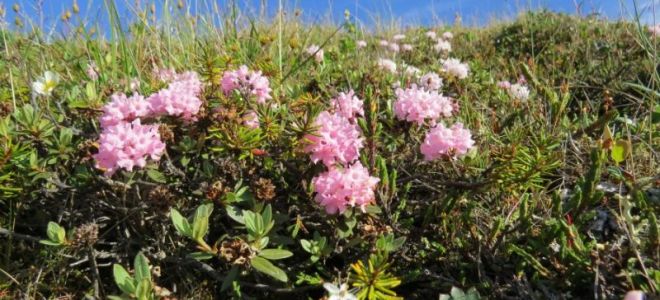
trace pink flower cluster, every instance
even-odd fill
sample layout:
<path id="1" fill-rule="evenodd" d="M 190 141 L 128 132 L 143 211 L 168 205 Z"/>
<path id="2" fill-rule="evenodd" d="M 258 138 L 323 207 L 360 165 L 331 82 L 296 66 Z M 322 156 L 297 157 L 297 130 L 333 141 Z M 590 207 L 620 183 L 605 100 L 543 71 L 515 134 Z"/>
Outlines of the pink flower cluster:
<path id="1" fill-rule="evenodd" d="M 154 160 L 159 160 L 165 148 L 165 144 L 160 139 L 160 135 L 158 131 L 159 125 L 142 125 L 140 119 L 136 119 L 130 123 L 126 122 L 113 125 L 104 129 L 100 136 L 99 145 L 100 143 L 99 152 L 93 156 L 96 161 L 96 167 L 105 170 L 105 175 L 110 176 L 121 168 L 131 171 L 135 166 L 143 168 L 146 164 L 146 156 Z"/>
<path id="2" fill-rule="evenodd" d="M 420 148 L 421 152 L 424 156 L 425 160 L 433 160 L 440 157 L 445 156 L 451 157 L 457 155 L 463 155 L 474 146 L 474 141 L 469 130 L 463 128 L 463 123 L 455 123 L 451 128 L 447 128 L 444 124 L 440 123 L 428 132 L 423 143 Z"/>
<path id="3" fill-rule="evenodd" d="M 422 126 L 426 120 L 429 120 L 431 125 L 434 125 L 436 120 L 442 117 L 451 117 L 453 109 L 452 101 L 447 97 L 443 96 L 435 90 L 427 90 L 419 87 L 414 84 L 410 87 L 405 89 L 398 88 L 395 92 L 397 99 L 394 104 L 394 113 L 398 119 L 417 123 Z"/>
<path id="4" fill-rule="evenodd" d="M 374 191 L 379 181 L 378 178 L 370 176 L 368 170 L 359 162 L 345 168 L 332 168 L 312 179 L 312 184 L 313 188 L 316 193 L 315 200 L 320 204 L 325 207 L 326 212 L 330 214 L 341 213 L 345 211 L 347 207 L 359 207 L 364 211 L 367 205 L 375 201 L 375 195 Z"/>
<path id="5" fill-rule="evenodd" d="M 148 102 L 144 100 L 144 97 L 136 93 L 129 97 L 122 93 L 120 93 L 111 95 L 111 102 L 105 105 L 103 108 L 104 113 L 100 119 L 101 127 L 105 128 L 111 126 L 126 122 L 131 122 L 137 118 L 149 116 L 151 112 Z"/>
<path id="6" fill-rule="evenodd" d="M 336 98 L 331 99 L 332 105 L 337 113 L 352 122 L 357 116 L 364 116 L 363 101 L 356 96 L 353 90 L 351 90 L 347 93 L 341 92 Z"/>
<path id="7" fill-rule="evenodd" d="M 253 111 L 248 111 L 243 117 L 243 124 L 249 128 L 255 129 L 260 127 L 260 122 L 257 113 Z"/>
<path id="8" fill-rule="evenodd" d="M 444 72 L 459 79 L 466 79 L 469 73 L 469 69 L 468 65 L 460 62 L 460 60 L 453 58 L 449 58 L 442 61 L 442 68 Z"/>
<path id="9" fill-rule="evenodd" d="M 347 164 L 352 162 L 358 159 L 360 150 L 363 146 L 363 141 L 359 127 L 338 113 L 331 114 L 326 111 L 322 111 L 317 117 L 314 124 L 318 128 L 316 133 L 306 135 L 305 138 L 310 144 L 305 147 L 305 151 L 311 154 L 311 158 L 314 163 L 321 161 L 329 168 L 333 168 L 336 163 Z"/>
<path id="10" fill-rule="evenodd" d="M 202 85 L 196 73 L 192 72 L 186 72 L 174 76 L 172 81 L 167 88 L 163 89 L 152 95 L 147 100 L 149 103 L 152 113 L 156 115 L 167 115 L 176 116 L 188 121 L 194 120 L 201 106 L 202 102 L 199 98 L 202 89 Z"/>
<path id="11" fill-rule="evenodd" d="M 159 160 L 165 148 L 165 144 L 160 140 L 159 125 L 141 125 L 141 118 L 168 115 L 179 117 L 187 121 L 194 120 L 202 104 L 199 96 L 202 90 L 202 84 L 195 72 L 175 73 L 171 68 L 159 74 L 159 78 L 170 82 L 168 87 L 146 98 L 136 93 L 129 97 L 121 93 L 112 95 L 111 101 L 103 107 L 104 114 L 100 119 L 102 130 L 99 142 L 99 152 L 94 156 L 97 168 L 104 169 L 106 176 L 110 176 L 121 168 L 131 171 L 135 166 L 144 168 L 147 156 L 154 160 Z"/>
<path id="12" fill-rule="evenodd" d="M 649 25 L 648 28 L 648 32 L 654 37 L 660 37 L 660 24 L 655 24 L 657 25 Z"/>
<path id="13" fill-rule="evenodd" d="M 318 63 L 322 63 L 324 58 L 324 50 L 320 48 L 320 46 L 313 44 L 314 45 L 310 45 L 306 50 L 306 51 L 309 56 L 314 56 L 315 61 Z"/>
<path id="14" fill-rule="evenodd" d="M 223 75 L 221 83 L 223 92 L 228 95 L 237 89 L 243 96 L 247 97 L 251 95 L 255 97 L 257 103 L 262 104 L 267 100 L 272 98 L 270 94 L 271 90 L 268 78 L 262 75 L 261 71 L 251 71 L 244 65 L 235 70 L 231 71 L 226 71 Z"/>
<path id="15" fill-rule="evenodd" d="M 422 87 L 428 90 L 434 90 L 436 91 L 443 87 L 443 81 L 437 73 L 433 72 L 429 72 L 421 77 L 419 82 Z"/>

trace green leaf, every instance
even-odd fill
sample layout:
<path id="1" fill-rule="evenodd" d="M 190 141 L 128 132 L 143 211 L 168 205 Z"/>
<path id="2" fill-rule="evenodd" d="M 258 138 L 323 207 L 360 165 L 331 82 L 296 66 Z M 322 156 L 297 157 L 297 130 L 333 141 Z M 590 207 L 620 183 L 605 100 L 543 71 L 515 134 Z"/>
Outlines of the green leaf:
<path id="1" fill-rule="evenodd" d="M 630 151 L 631 147 L 629 142 L 625 140 L 618 140 L 613 146 L 611 150 L 611 158 L 618 164 L 622 163 L 627 158 L 630 153 Z"/>
<path id="2" fill-rule="evenodd" d="M 253 236 L 257 234 L 257 220 L 256 222 L 257 216 L 255 212 L 245 210 L 243 213 L 244 222 L 249 234 Z"/>
<path id="3" fill-rule="evenodd" d="M 156 169 L 148 169 L 147 172 L 147 176 L 152 180 L 159 183 L 165 183 L 168 181 L 167 180 L 164 174 Z"/>
<path id="4" fill-rule="evenodd" d="M 241 224 L 245 224 L 244 216 L 244 212 L 241 208 L 234 206 L 229 205 L 226 208 L 227 213 L 230 218 L 237 222 Z"/>
<path id="5" fill-rule="evenodd" d="M 224 280 L 221 286 L 221 291 L 224 291 L 231 286 L 238 276 L 239 269 L 238 266 L 234 265 L 230 270 Z"/>
<path id="6" fill-rule="evenodd" d="M 251 258 L 251 264 L 255 269 L 276 279 L 283 282 L 287 282 L 288 278 L 286 274 L 283 270 L 279 268 L 274 265 L 268 260 L 258 256 Z"/>
<path id="7" fill-rule="evenodd" d="M 213 210 L 213 203 L 208 203 L 206 204 L 200 205 L 197 209 L 195 213 L 194 220 L 192 231 L 192 238 L 197 241 L 202 241 L 208 230 L 208 220 Z"/>
<path id="8" fill-rule="evenodd" d="M 145 278 L 144 278 L 137 284 L 135 295 L 138 300 L 148 300 L 153 298 L 152 291 L 152 286 L 151 281 Z"/>
<path id="9" fill-rule="evenodd" d="M 258 256 L 271 260 L 277 260 L 286 258 L 290 257 L 294 254 L 293 253 L 287 250 L 279 249 L 265 249 L 260 252 Z"/>
<path id="10" fill-rule="evenodd" d="M 149 263 L 146 257 L 145 257 L 141 252 L 136 255 L 134 262 L 135 276 L 136 281 L 141 281 L 145 279 L 151 281 L 151 275 L 149 265 Z"/>
<path id="11" fill-rule="evenodd" d="M 66 234 L 65 230 L 61 226 L 54 222 L 49 222 L 47 228 L 47 235 L 51 241 L 60 245 L 64 243 L 66 240 Z"/>
<path id="12" fill-rule="evenodd" d="M 301 241 L 300 239 L 300 243 L 303 248 L 303 249 L 309 253 L 313 254 L 312 247 L 312 245 L 310 241 L 302 239 Z"/>
<path id="13" fill-rule="evenodd" d="M 212 254 L 205 252 L 195 252 L 188 254 L 188 256 L 194 259 L 199 261 L 206 260 L 210 259 L 214 257 Z"/>
<path id="14" fill-rule="evenodd" d="M 135 284 L 133 278 L 129 274 L 124 268 L 124 267 L 118 264 L 113 264 L 113 273 L 115 282 L 121 291 L 127 294 L 131 294 L 135 293 L 135 288 L 136 290 Z"/>
<path id="15" fill-rule="evenodd" d="M 187 219 L 180 214 L 176 209 L 172 208 L 171 209 L 171 213 L 170 211 L 172 221 L 177 231 L 178 232 L 182 235 L 187 237 L 192 238 L 192 230 L 190 225 Z"/>
<path id="16" fill-rule="evenodd" d="M 51 240 L 40 240 L 39 243 L 50 246 L 62 246 L 62 244 L 50 241 Z"/>

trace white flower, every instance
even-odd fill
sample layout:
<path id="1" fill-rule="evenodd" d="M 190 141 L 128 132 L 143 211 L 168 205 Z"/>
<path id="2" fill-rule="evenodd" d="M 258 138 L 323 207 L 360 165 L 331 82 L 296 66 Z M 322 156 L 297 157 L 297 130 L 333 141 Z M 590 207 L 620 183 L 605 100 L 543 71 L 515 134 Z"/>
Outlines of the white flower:
<path id="1" fill-rule="evenodd" d="M 467 64 L 461 63 L 460 60 L 454 58 L 450 58 L 442 61 L 442 68 L 444 72 L 450 75 L 457 77 L 458 79 L 462 79 L 467 78 L 469 72 L 469 68 Z"/>
<path id="2" fill-rule="evenodd" d="M 136 91 L 138 90 L 140 86 L 140 82 L 138 78 L 132 78 L 129 83 L 129 89 L 132 91 Z"/>
<path id="3" fill-rule="evenodd" d="M 367 46 L 367 42 L 363 40 L 358 40 L 356 43 L 358 49 L 363 48 Z"/>
<path id="4" fill-rule="evenodd" d="M 348 285 L 346 284 L 342 284 L 337 286 L 331 283 L 324 283 L 323 285 L 324 287 L 327 291 L 329 295 L 327 300 L 357 300 L 357 297 L 349 292 L 348 289 Z"/>
<path id="5" fill-rule="evenodd" d="M 389 42 L 385 40 L 380 40 L 379 43 L 380 46 L 387 47 L 389 44 Z"/>
<path id="6" fill-rule="evenodd" d="M 436 33 L 437 32 L 432 31 L 428 31 L 425 33 L 426 37 L 427 37 L 433 40 L 435 40 L 437 36 Z"/>
<path id="7" fill-rule="evenodd" d="M 436 45 L 434 47 L 435 51 L 438 52 L 450 52 L 452 48 L 450 43 L 448 41 L 441 39 L 439 40 L 438 40 Z"/>
<path id="8" fill-rule="evenodd" d="M 401 47 L 403 51 L 411 51 L 413 50 L 413 46 L 409 44 L 403 44 Z"/>
<path id="9" fill-rule="evenodd" d="M 422 71 L 418 68 L 414 66 L 409 65 L 405 65 L 404 73 L 407 75 L 414 76 L 416 76 L 420 74 L 421 72 Z"/>
<path id="10" fill-rule="evenodd" d="M 440 89 L 443 85 L 443 81 L 442 78 L 440 78 L 438 74 L 434 72 L 429 72 L 421 77 L 419 82 L 420 86 L 421 86 L 427 90 L 431 91 L 435 91 Z"/>
<path id="11" fill-rule="evenodd" d="M 403 34 L 396 34 L 398 35 L 394 35 L 392 39 L 395 41 L 399 41 L 405 38 L 405 35 Z"/>
<path id="12" fill-rule="evenodd" d="M 509 95 L 513 98 L 519 100 L 524 101 L 528 100 L 530 93 L 529 89 L 525 86 L 517 83 L 515 84 L 511 84 L 511 85 L 508 90 Z"/>
<path id="13" fill-rule="evenodd" d="M 392 73 L 396 73 L 396 71 L 397 67 L 395 62 L 391 60 L 387 59 L 382 59 L 382 58 L 378 60 L 377 64 L 380 68 L 388 71 Z"/>
<path id="14" fill-rule="evenodd" d="M 448 31 L 446 32 L 444 32 L 442 36 L 444 39 L 449 40 L 453 39 L 453 33 L 452 33 Z"/>
<path id="15" fill-rule="evenodd" d="M 42 77 L 38 78 L 38 80 L 32 83 L 32 88 L 35 93 L 43 95 L 50 96 L 52 92 L 59 82 L 59 75 L 55 73 L 50 71 L 46 71 Z"/>
<path id="16" fill-rule="evenodd" d="M 315 45 L 313 44 L 306 49 L 307 54 L 311 56 L 312 54 L 314 57 L 316 62 L 319 63 L 323 62 L 324 56 L 324 51 L 317 45 Z"/>

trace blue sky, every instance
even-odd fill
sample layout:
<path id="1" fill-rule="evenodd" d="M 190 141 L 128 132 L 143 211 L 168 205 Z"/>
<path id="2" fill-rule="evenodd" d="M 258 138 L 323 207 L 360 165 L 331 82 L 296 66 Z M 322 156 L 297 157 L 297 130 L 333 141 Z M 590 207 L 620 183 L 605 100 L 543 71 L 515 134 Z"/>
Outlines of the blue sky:
<path id="1" fill-rule="evenodd" d="M 544 8 L 554 11 L 575 14 L 579 11 L 581 15 L 597 14 L 602 17 L 614 20 L 621 18 L 630 19 L 634 13 L 632 0 L 281 0 L 286 11 L 301 9 L 303 19 L 309 22 L 320 22 L 333 21 L 338 23 L 343 20 L 344 10 L 349 9 L 365 28 L 371 26 L 377 22 L 407 26 L 416 25 L 431 25 L 453 23 L 456 15 L 460 15 L 464 25 L 485 25 L 495 19 L 513 19 L 521 10 L 536 10 Z M 20 4 L 23 16 L 28 16 L 38 25 L 53 33 L 63 30 L 60 18 L 63 11 L 70 9 L 74 0 L 0 0 L 8 12 L 6 20 L 11 26 L 16 15 L 10 8 L 15 3 Z M 102 0 L 77 0 L 83 17 L 88 20 L 98 21 L 101 25 L 101 30 L 107 30 L 107 14 Z M 266 3 L 265 11 L 268 16 L 273 16 L 278 10 L 278 0 L 233 0 L 248 14 L 256 16 L 260 9 L 260 3 Z M 660 23 L 660 0 L 636 0 L 639 8 L 643 11 L 642 19 L 646 24 Z M 210 3 L 216 2 L 222 10 L 231 0 L 182 0 L 190 7 L 192 12 L 208 12 Z M 115 0 L 121 16 L 132 17 L 131 8 L 137 2 L 150 3 L 154 0 Z M 160 13 L 166 0 L 155 0 Z M 173 6 L 179 0 L 168 0 Z"/>

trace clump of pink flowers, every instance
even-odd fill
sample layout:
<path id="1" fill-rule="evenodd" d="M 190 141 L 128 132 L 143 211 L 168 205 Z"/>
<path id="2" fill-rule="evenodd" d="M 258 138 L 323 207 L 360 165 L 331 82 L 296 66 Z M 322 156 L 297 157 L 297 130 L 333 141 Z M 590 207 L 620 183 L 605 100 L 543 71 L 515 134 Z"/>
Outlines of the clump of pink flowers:
<path id="1" fill-rule="evenodd" d="M 525 85 L 526 81 L 525 78 L 521 76 L 518 81 L 518 82 L 513 84 L 508 81 L 498 81 L 497 86 L 505 90 L 511 98 L 522 101 L 528 100 L 530 95 L 530 89 Z"/>
<path id="2" fill-rule="evenodd" d="M 457 123 L 448 129 L 444 124 L 440 123 L 430 130 L 427 134 L 423 143 L 420 148 L 425 160 L 429 161 L 441 157 L 452 157 L 458 155 L 465 155 L 474 145 L 474 141 L 469 130 L 463 128 L 463 123 Z"/>
<path id="3" fill-rule="evenodd" d="M 433 72 L 429 72 L 424 75 L 420 78 L 419 85 L 428 90 L 432 90 L 436 91 L 443 87 L 443 81 L 437 73 Z"/>
<path id="4" fill-rule="evenodd" d="M 452 32 L 446 31 L 448 32 L 444 32 L 442 36 L 444 40 L 449 40 L 453 39 L 454 36 Z"/>
<path id="5" fill-rule="evenodd" d="M 261 71 L 251 71 L 244 65 L 237 70 L 229 71 L 224 72 L 221 83 L 223 92 L 227 95 L 231 94 L 234 90 L 238 90 L 244 97 L 254 96 L 257 103 L 262 104 L 267 100 L 272 98 L 270 94 L 271 90 L 268 78 L 262 75 Z"/>
<path id="6" fill-rule="evenodd" d="M 655 24 L 657 25 L 652 25 L 648 26 L 648 30 L 650 34 L 654 37 L 660 37 L 660 24 Z"/>
<path id="7" fill-rule="evenodd" d="M 98 68 L 95 62 L 93 61 L 91 61 L 91 62 L 87 64 L 86 71 L 85 71 L 88 77 L 92 80 L 97 80 L 99 76 L 98 73 Z"/>
<path id="8" fill-rule="evenodd" d="M 260 122 L 257 113 L 253 111 L 247 111 L 243 117 L 243 125 L 253 129 L 259 128 L 260 124 Z"/>
<path id="9" fill-rule="evenodd" d="M 356 43 L 356 45 L 358 49 L 365 48 L 367 46 L 367 42 L 363 40 L 358 40 Z"/>
<path id="10" fill-rule="evenodd" d="M 466 79 L 469 73 L 469 69 L 468 65 L 460 62 L 460 60 L 453 58 L 449 58 L 442 61 L 442 68 L 444 72 L 459 79 Z"/>
<path id="11" fill-rule="evenodd" d="M 436 90 L 427 90 L 414 84 L 410 87 L 405 89 L 398 88 L 395 92 L 397 99 L 394 104 L 394 113 L 398 119 L 416 123 L 422 125 L 428 120 L 432 126 L 441 117 L 450 117 L 454 109 L 451 99 L 442 95 Z"/>
<path id="12" fill-rule="evenodd" d="M 305 148 L 306 152 L 311 153 L 311 158 L 314 163 L 321 161 L 329 168 L 334 167 L 335 163 L 348 164 L 358 159 L 360 150 L 363 146 L 363 139 L 358 125 L 351 123 L 348 119 L 337 113 L 332 114 L 326 111 L 322 111 L 317 117 L 314 123 L 317 128 L 316 134 L 309 134 L 304 137 L 309 143 Z"/>
<path id="13" fill-rule="evenodd" d="M 93 156 L 96 161 L 96 167 L 105 170 L 105 175 L 110 176 L 116 172 L 120 168 L 130 171 L 135 167 L 144 167 L 146 164 L 146 158 L 149 157 L 154 160 L 159 160 L 165 148 L 165 144 L 161 141 L 158 129 L 159 125 L 142 125 L 139 118 L 130 123 L 125 122 L 110 126 L 104 129 L 100 136 L 99 145 L 99 152 Z"/>
<path id="14" fill-rule="evenodd" d="M 145 101 L 144 97 L 136 93 L 129 97 L 122 93 L 120 93 L 111 95 L 111 102 L 107 103 L 103 108 L 103 114 L 100 119 L 101 127 L 105 128 L 111 126 L 124 122 L 130 122 L 141 117 L 149 116 L 151 113 L 149 102 Z"/>
<path id="15" fill-rule="evenodd" d="M 434 40 L 438 37 L 437 36 L 436 32 L 432 31 L 427 31 L 424 35 L 430 39 Z"/>
<path id="16" fill-rule="evenodd" d="M 434 44 L 434 49 L 436 52 L 445 53 L 451 52 L 452 48 L 451 43 L 443 39 L 438 39 L 435 45 Z"/>
<path id="17" fill-rule="evenodd" d="M 379 181 L 378 178 L 370 176 L 368 170 L 359 162 L 345 168 L 331 168 L 327 171 L 313 178 L 312 183 L 313 188 L 316 193 L 315 200 L 324 207 L 327 213 L 332 214 L 344 212 L 348 207 L 360 207 L 364 212 L 367 205 L 375 202 L 375 195 L 374 191 Z"/>
<path id="18" fill-rule="evenodd" d="M 318 45 L 312 44 L 314 45 L 310 45 L 306 50 L 307 54 L 311 56 L 314 56 L 315 61 L 318 63 L 322 63 L 324 58 L 324 51 Z"/>
<path id="19" fill-rule="evenodd" d="M 151 111 L 156 115 L 168 115 L 180 117 L 187 121 L 194 120 L 201 106 L 202 102 L 199 98 L 202 88 L 202 84 L 195 72 L 187 72 L 174 75 L 172 83 L 171 81 L 167 88 L 163 89 L 152 95 L 147 100 L 149 103 Z"/>
<path id="20" fill-rule="evenodd" d="M 349 90 L 348 93 L 341 92 L 337 97 L 332 99 L 331 103 L 335 110 L 338 114 L 352 122 L 358 116 L 364 116 L 363 101 L 356 96 L 353 90 Z"/>

